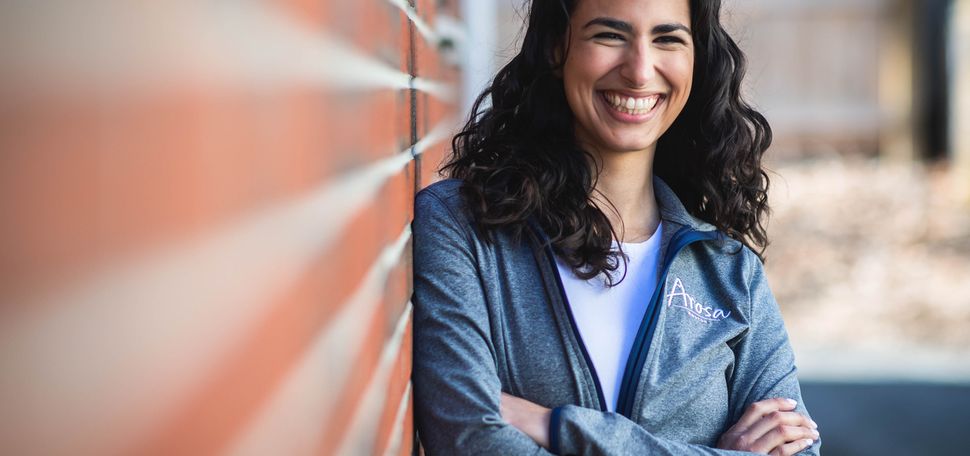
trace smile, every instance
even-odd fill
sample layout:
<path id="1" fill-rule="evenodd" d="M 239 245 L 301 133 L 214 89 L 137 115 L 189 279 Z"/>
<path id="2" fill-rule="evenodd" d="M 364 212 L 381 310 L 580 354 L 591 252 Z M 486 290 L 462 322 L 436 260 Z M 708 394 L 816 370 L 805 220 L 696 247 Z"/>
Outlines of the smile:
<path id="1" fill-rule="evenodd" d="M 604 91 L 601 92 L 603 100 L 615 111 L 631 116 L 640 117 L 649 114 L 663 99 L 665 95 L 659 94 L 655 94 L 644 97 L 632 97 L 616 92 Z"/>

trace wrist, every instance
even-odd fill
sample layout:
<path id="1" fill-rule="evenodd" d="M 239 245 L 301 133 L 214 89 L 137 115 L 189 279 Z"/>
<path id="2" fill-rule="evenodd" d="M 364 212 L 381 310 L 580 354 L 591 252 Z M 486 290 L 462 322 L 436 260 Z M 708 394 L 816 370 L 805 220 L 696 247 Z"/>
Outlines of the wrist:
<path id="1" fill-rule="evenodd" d="M 537 414 L 539 415 L 537 421 L 539 425 L 536 431 L 535 441 L 544 448 L 549 449 L 550 447 L 550 427 L 552 412 L 550 409 L 543 409 Z"/>

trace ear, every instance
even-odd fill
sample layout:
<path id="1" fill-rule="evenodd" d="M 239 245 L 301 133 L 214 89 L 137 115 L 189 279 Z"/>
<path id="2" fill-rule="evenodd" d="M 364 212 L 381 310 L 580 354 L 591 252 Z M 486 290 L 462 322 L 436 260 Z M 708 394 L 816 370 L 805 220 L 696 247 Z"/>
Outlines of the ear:
<path id="1" fill-rule="evenodd" d="M 565 53 L 564 44 L 560 43 L 553 49 L 552 62 L 553 73 L 557 78 L 562 79 L 562 66 L 565 64 L 564 59 Z"/>

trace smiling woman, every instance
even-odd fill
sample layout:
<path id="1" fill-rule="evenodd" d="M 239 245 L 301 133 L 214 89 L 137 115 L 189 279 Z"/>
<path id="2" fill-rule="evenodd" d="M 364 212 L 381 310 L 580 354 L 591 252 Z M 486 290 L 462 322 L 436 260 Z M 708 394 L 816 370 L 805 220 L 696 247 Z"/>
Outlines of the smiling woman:
<path id="1" fill-rule="evenodd" d="M 599 155 L 632 152 L 643 152 L 652 156 L 659 138 L 673 123 L 686 104 L 691 87 L 694 58 L 693 42 L 689 26 L 690 16 L 687 2 L 613 2 L 597 0 L 579 2 L 570 22 L 582 26 L 570 29 L 566 57 L 562 71 L 564 92 L 575 122 L 575 136 L 580 146 Z M 643 22 L 647 17 L 658 24 Z M 617 17 L 603 17 L 598 14 L 611 14 Z M 617 18 L 630 17 L 632 22 Z"/>
<path id="2" fill-rule="evenodd" d="M 760 161 L 772 138 L 767 121 L 740 98 L 745 57 L 720 25 L 718 0 L 533 0 L 522 49 L 478 98 L 466 127 L 453 139 L 453 155 L 442 170 L 452 178 L 429 186 L 416 197 L 414 225 L 414 399 L 418 433 L 428 454 L 652 454 L 716 454 L 734 449 L 781 455 L 818 453 L 818 432 L 802 402 L 793 355 L 778 307 L 767 285 L 759 253 L 767 243 L 764 228 L 768 182 Z"/>

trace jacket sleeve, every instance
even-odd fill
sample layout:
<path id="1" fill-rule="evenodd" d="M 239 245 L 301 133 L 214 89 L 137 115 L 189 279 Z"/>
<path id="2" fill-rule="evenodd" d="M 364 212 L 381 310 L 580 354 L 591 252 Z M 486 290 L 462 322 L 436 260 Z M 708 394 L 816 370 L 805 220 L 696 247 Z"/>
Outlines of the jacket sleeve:
<path id="1" fill-rule="evenodd" d="M 734 375 L 729 386 L 731 392 L 730 425 L 736 423 L 749 404 L 762 400 L 777 397 L 791 398 L 798 402 L 797 412 L 808 415 L 800 393 L 793 353 L 778 306 L 768 286 L 760 260 L 750 250 L 745 249 L 746 260 L 751 265 L 749 271 L 750 329 L 734 348 L 736 359 Z M 551 450 L 558 454 L 603 455 L 640 454 L 677 455 L 721 455 L 750 453 L 723 450 L 659 438 L 622 415 L 568 405 L 554 409 L 550 425 Z M 798 454 L 802 455 L 819 455 L 820 440 Z"/>
<path id="2" fill-rule="evenodd" d="M 745 248 L 745 253 L 751 265 L 749 288 L 750 306 L 750 331 L 734 348 L 736 360 L 733 380 L 730 385 L 732 423 L 736 422 L 751 403 L 770 398 L 780 397 L 793 399 L 798 403 L 796 411 L 809 417 L 809 413 L 802 399 L 793 350 L 777 303 L 769 288 L 762 263 L 753 252 Z M 819 453 L 820 439 L 799 455 L 815 455 Z"/>
<path id="3" fill-rule="evenodd" d="M 427 455 L 450 454 L 549 454 L 528 436 L 505 422 L 500 415 L 501 385 L 497 374 L 484 292 L 480 281 L 471 240 L 472 229 L 433 193 L 425 190 L 416 197 L 413 230 L 414 290 L 412 300 L 414 307 L 413 368 L 412 375 L 416 424 L 421 442 Z"/>
<path id="4" fill-rule="evenodd" d="M 686 443 L 658 437 L 624 416 L 613 412 L 606 412 L 570 405 L 554 408 L 550 424 L 550 444 L 552 452 L 562 455 L 650 455 L 676 456 L 707 455 L 750 455 L 750 453 L 717 449 L 702 445 Z"/>

